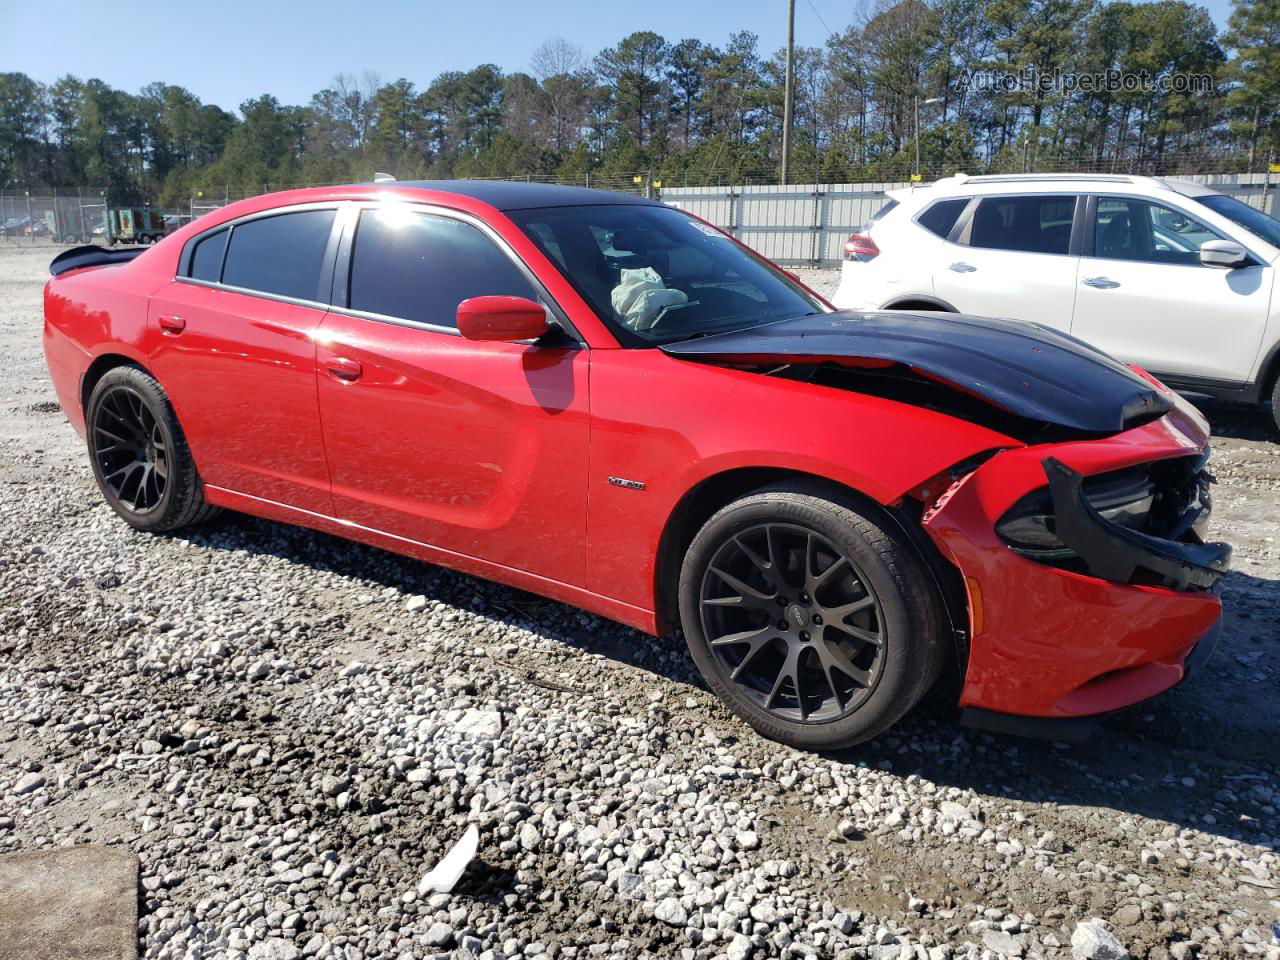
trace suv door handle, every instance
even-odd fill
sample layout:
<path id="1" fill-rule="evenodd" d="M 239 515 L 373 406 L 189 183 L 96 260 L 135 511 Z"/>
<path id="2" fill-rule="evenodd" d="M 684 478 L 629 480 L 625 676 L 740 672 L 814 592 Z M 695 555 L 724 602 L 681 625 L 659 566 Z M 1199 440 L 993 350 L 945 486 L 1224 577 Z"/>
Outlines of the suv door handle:
<path id="1" fill-rule="evenodd" d="M 1119 287 L 1121 283 L 1111 280 L 1106 277 L 1091 277 L 1083 279 L 1083 284 L 1092 287 L 1102 289 L 1110 289 Z"/>
<path id="2" fill-rule="evenodd" d="M 363 370 L 362 366 L 358 361 L 342 357 L 332 357 L 325 361 L 327 372 L 334 378 L 344 382 L 354 382 L 362 376 Z"/>
<path id="3" fill-rule="evenodd" d="M 958 273 L 970 273 L 975 272 L 977 268 L 969 264 L 962 262 L 955 262 L 950 265 L 949 269 Z"/>
<path id="4" fill-rule="evenodd" d="M 180 334 L 185 328 L 185 318 L 175 315 L 160 315 L 158 318 L 158 324 L 162 331 L 172 334 Z"/>

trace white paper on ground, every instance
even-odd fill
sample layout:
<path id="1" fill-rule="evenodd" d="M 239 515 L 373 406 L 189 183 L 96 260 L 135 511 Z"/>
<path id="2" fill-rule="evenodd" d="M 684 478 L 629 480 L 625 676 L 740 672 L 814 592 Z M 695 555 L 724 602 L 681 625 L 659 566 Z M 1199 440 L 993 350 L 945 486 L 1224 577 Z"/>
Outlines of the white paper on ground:
<path id="1" fill-rule="evenodd" d="M 474 823 L 469 825 L 463 836 L 448 852 L 431 871 L 424 875 L 418 886 L 418 892 L 420 896 L 432 893 L 450 893 L 469 863 L 474 857 L 478 848 L 478 829 Z"/>

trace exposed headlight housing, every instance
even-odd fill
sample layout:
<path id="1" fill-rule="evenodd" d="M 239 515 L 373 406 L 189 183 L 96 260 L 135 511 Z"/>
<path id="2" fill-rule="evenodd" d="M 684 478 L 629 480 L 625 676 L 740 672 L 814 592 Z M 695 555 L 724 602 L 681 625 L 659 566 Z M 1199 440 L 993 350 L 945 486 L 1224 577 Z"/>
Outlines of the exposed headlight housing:
<path id="1" fill-rule="evenodd" d="M 996 524 L 996 531 L 1013 550 L 1028 557 L 1047 562 L 1068 561 L 1076 556 L 1075 552 L 1064 545 L 1055 533 L 1054 505 L 1048 486 L 1031 492 L 1015 503 Z M 1139 467 L 1086 478 L 1083 483 L 1085 494 L 1091 505 L 1106 519 L 1128 529 L 1146 532 L 1158 491 L 1147 467 Z"/>

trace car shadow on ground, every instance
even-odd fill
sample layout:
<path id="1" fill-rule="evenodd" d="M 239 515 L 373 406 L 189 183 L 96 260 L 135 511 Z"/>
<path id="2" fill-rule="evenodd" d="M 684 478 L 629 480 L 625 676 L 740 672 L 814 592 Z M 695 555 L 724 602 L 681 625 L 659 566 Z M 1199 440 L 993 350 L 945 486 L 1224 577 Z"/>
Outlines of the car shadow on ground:
<path id="1" fill-rule="evenodd" d="M 1210 422 L 1212 436 L 1254 441 L 1273 442 L 1280 444 L 1280 431 L 1268 410 L 1258 405 L 1249 405 L 1200 397 L 1190 397 L 1192 402 Z"/>
<path id="2" fill-rule="evenodd" d="M 832 762 L 889 769 L 904 776 L 914 773 L 934 783 L 1035 804 L 1081 805 L 1109 809 L 1275 847 L 1265 827 L 1276 819 L 1263 808 L 1269 802 L 1252 788 L 1274 782 L 1277 775 L 1275 744 L 1280 741 L 1280 708 L 1274 695 L 1275 644 L 1280 637 L 1280 582 L 1233 571 L 1227 579 L 1227 621 L 1218 650 L 1203 674 L 1150 702 L 1108 718 L 1087 742 L 1068 744 L 991 735 L 961 727 L 955 706 L 960 678 L 945 679 L 902 723 L 869 744 L 825 755 Z M 647 670 L 684 686 L 706 690 L 678 636 L 655 638 L 551 600 L 325 534 L 236 514 L 226 514 L 208 525 L 177 535 L 199 546 L 271 555 L 342 576 L 374 593 L 392 586 L 403 596 L 416 594 L 537 634 L 565 646 Z M 744 726 L 728 739 L 756 737 Z"/>

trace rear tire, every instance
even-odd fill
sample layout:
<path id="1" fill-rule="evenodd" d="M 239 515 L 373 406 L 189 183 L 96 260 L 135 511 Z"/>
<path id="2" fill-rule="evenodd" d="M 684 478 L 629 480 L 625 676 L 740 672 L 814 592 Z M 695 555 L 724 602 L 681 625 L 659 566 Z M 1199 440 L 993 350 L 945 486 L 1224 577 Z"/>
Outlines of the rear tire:
<path id="1" fill-rule="evenodd" d="M 122 365 L 106 372 L 92 389 L 86 411 L 86 436 L 91 465 L 98 486 L 109 505 L 132 527 L 151 532 L 167 531 L 202 522 L 217 513 L 219 508 L 205 504 L 203 486 L 178 420 L 159 381 L 140 368 Z"/>
<path id="2" fill-rule="evenodd" d="M 723 508 L 695 535 L 682 564 L 679 587 L 681 621 L 691 655 L 710 687 L 732 710 L 765 736 L 796 747 L 823 750 L 850 746 L 877 736 L 909 712 L 936 680 L 944 660 L 940 608 L 932 583 L 911 545 L 887 523 L 876 520 L 874 509 L 803 484 L 766 487 Z"/>

